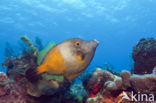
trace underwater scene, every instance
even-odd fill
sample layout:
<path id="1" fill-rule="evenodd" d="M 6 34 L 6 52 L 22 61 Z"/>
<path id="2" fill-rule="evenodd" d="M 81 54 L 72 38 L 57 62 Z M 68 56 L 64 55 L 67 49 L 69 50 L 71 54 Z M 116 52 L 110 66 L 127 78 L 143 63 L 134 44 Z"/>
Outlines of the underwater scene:
<path id="1" fill-rule="evenodd" d="M 0 103 L 156 103 L 156 0 L 0 0 L 0 71 Z"/>

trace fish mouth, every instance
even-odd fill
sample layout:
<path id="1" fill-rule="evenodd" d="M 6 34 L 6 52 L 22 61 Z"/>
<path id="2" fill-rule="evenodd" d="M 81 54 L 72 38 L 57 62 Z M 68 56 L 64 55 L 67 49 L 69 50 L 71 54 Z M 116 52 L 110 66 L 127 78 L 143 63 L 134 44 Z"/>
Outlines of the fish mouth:
<path id="1" fill-rule="evenodd" d="M 86 53 L 93 51 L 95 51 L 95 50 L 99 44 L 100 43 L 96 40 L 88 40 L 90 41 L 85 41 L 83 47 Z"/>
<path id="2" fill-rule="evenodd" d="M 93 48 L 96 48 L 99 44 L 99 43 L 96 39 L 91 41 L 91 46 L 92 44 Z"/>
<path id="3" fill-rule="evenodd" d="M 96 42 L 95 43 L 96 47 L 99 45 L 99 41 L 96 40 L 96 39 L 92 41 Z"/>

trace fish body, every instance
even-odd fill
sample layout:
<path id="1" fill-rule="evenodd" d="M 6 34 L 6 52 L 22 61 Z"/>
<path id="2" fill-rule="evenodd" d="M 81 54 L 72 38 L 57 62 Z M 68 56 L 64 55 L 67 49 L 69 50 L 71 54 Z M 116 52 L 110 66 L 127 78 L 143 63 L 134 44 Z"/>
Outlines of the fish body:
<path id="1" fill-rule="evenodd" d="M 66 40 L 50 49 L 43 59 L 40 66 L 38 67 L 37 68 L 37 74 L 47 73 L 53 75 L 62 75 L 69 80 L 73 80 L 81 74 L 90 63 L 93 57 L 97 46 L 98 46 L 98 42 L 94 40 L 92 41 L 86 41 L 76 38 L 72 39 Z"/>

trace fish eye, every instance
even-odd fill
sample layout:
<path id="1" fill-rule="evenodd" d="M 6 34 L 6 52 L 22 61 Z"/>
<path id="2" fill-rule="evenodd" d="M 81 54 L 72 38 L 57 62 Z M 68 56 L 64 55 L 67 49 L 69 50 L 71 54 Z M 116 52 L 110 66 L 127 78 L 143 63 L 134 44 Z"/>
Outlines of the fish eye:
<path id="1" fill-rule="evenodd" d="M 81 45 L 80 44 L 80 42 L 78 41 L 74 44 L 77 46 Z"/>

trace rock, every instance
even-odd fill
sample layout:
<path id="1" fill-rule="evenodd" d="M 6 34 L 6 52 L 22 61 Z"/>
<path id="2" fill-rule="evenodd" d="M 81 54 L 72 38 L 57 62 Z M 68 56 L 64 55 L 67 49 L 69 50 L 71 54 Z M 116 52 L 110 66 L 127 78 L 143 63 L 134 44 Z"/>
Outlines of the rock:
<path id="1" fill-rule="evenodd" d="M 117 91 L 119 90 L 126 91 L 124 90 L 129 91 L 131 90 L 135 92 L 148 93 L 156 93 L 156 76 L 155 74 L 151 74 L 141 75 L 131 74 L 127 71 L 122 71 L 121 76 L 122 78 L 118 80 L 116 80 L 112 82 L 111 82 L 108 84 L 105 83 L 106 89 L 109 91 Z"/>
<path id="2" fill-rule="evenodd" d="M 131 86 L 136 92 L 149 93 L 156 93 L 155 89 L 156 91 L 156 75 L 152 74 L 148 74 L 146 75 L 132 75 L 130 79 Z"/>
<path id="3" fill-rule="evenodd" d="M 121 76 L 123 83 L 124 87 L 130 87 L 130 85 L 131 85 L 129 80 L 130 80 L 131 75 L 130 72 L 126 71 L 122 71 Z"/>
<path id="4" fill-rule="evenodd" d="M 141 74 L 141 75 L 145 74 L 149 74 L 152 73 L 153 68 L 156 66 L 156 39 L 152 38 L 149 38 L 145 39 L 141 39 L 138 43 L 133 49 L 133 57 L 132 55 L 134 62 L 134 67 L 132 71 L 132 73 L 137 74 Z"/>
<path id="5" fill-rule="evenodd" d="M 118 78 L 120 79 L 115 79 L 117 80 L 113 81 L 106 82 L 105 87 L 106 85 L 106 90 L 111 91 L 116 91 L 121 89 L 122 87 L 122 83 L 123 85 L 121 78 Z"/>

